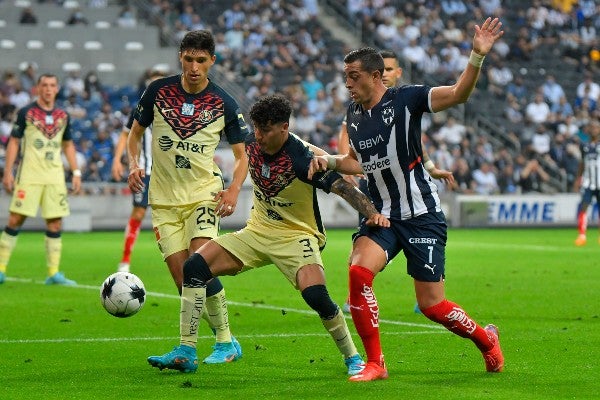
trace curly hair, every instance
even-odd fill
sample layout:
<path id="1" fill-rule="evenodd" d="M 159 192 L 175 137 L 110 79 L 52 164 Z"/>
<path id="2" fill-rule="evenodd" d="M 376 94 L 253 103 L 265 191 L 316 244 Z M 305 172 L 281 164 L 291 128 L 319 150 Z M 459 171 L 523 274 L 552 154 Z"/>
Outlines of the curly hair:
<path id="1" fill-rule="evenodd" d="M 208 52 L 211 57 L 215 54 L 215 41 L 213 36 L 211 32 L 207 30 L 195 30 L 187 33 L 184 37 L 181 42 L 179 51 L 182 53 L 187 50 L 204 50 Z"/>
<path id="2" fill-rule="evenodd" d="M 277 94 L 260 97 L 252 106 L 249 113 L 251 119 L 256 126 L 261 127 L 265 127 L 271 124 L 289 122 L 292 110 L 291 103 L 284 96 Z"/>

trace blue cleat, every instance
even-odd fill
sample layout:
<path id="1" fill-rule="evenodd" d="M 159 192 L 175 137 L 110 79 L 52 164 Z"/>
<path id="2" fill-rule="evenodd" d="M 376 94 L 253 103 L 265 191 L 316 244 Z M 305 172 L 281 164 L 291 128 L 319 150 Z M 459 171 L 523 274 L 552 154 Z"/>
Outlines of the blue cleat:
<path id="1" fill-rule="evenodd" d="M 238 342 L 232 336 L 232 342 L 223 343 L 217 342 L 213 347 L 214 350 L 212 354 L 207 357 L 203 360 L 203 363 L 208 364 L 217 364 L 226 363 L 230 362 L 235 361 L 241 357 L 241 355 L 238 351 L 233 341 Z"/>
<path id="2" fill-rule="evenodd" d="M 175 346 L 172 351 L 162 356 L 151 356 L 147 359 L 149 364 L 153 367 L 159 368 L 159 370 L 168 369 L 172 369 L 187 373 L 196 371 L 198 367 L 198 360 L 195 348 L 185 345 Z"/>
<path id="3" fill-rule="evenodd" d="M 414 313 L 418 314 L 422 314 L 422 312 L 419 307 L 418 303 L 415 303 L 414 309 Z"/>
<path id="4" fill-rule="evenodd" d="M 234 361 L 238 359 L 242 358 L 242 349 L 240 344 L 237 339 L 233 336 L 232 337 L 232 343 L 234 346 L 238 354 L 237 358 Z"/>
<path id="5" fill-rule="evenodd" d="M 4 272 L 0 272 L 0 284 L 4 283 L 5 279 L 5 274 Z"/>
<path id="6" fill-rule="evenodd" d="M 61 272 L 58 272 L 52 276 L 47 278 L 45 282 L 46 285 L 64 285 L 69 286 L 76 285 L 76 282 L 72 280 L 66 278 Z"/>
<path id="7" fill-rule="evenodd" d="M 365 366 L 365 364 L 359 354 L 355 354 L 355 355 L 345 359 L 344 362 L 346 366 L 348 369 L 348 375 L 352 376 L 358 374 L 364 370 Z"/>

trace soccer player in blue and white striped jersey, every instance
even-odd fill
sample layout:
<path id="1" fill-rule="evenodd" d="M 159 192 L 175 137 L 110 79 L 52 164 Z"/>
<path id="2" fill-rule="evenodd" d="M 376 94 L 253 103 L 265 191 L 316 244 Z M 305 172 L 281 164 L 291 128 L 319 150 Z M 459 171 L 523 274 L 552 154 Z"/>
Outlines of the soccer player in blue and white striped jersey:
<path id="1" fill-rule="evenodd" d="M 579 206 L 577 221 L 579 234 L 575 242 L 575 246 L 582 246 L 586 244 L 587 240 L 586 235 L 588 218 L 587 214 L 587 210 L 594 196 L 598 204 L 600 204 L 600 121 L 594 120 L 589 123 L 587 128 L 590 140 L 580 146 L 582 156 L 578 171 L 578 176 L 575 182 L 579 187 L 582 193 L 581 202 Z"/>
<path id="2" fill-rule="evenodd" d="M 459 336 L 471 339 L 482 353 L 488 372 L 500 372 L 505 364 L 499 343 L 497 328 L 492 325 L 481 327 L 457 304 L 445 299 L 445 252 L 447 228 L 436 186 L 422 161 L 421 134 L 421 116 L 426 112 L 437 112 L 467 101 L 477 82 L 484 57 L 503 33 L 499 19 L 487 18 L 481 26 L 476 25 L 471 56 L 465 69 L 454 85 L 434 87 L 411 85 L 387 89 L 382 80 L 384 65 L 381 55 L 371 47 L 352 51 L 343 59 L 346 84 L 353 101 L 347 110 L 347 127 L 351 148 L 349 154 L 334 156 L 328 155 L 315 157 L 311 166 L 312 171 L 332 169 L 345 174 L 363 174 L 367 177 L 369 192 L 377 210 L 391 220 L 390 228 L 360 226 L 354 237 L 353 250 L 350 259 L 349 277 L 351 314 L 358 333 L 364 345 L 368 360 L 365 369 L 360 373 L 350 377 L 350 381 L 371 381 L 388 377 L 381 347 L 378 323 L 380 311 L 373 288 L 373 281 L 376 275 L 383 270 L 389 261 L 402 251 L 407 258 L 407 273 L 413 277 L 417 302 L 423 314 Z"/>

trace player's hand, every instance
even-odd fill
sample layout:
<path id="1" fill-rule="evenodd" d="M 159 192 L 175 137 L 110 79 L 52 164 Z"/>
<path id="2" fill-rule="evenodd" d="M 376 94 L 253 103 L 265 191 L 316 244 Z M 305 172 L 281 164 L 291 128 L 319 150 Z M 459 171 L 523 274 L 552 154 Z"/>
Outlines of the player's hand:
<path id="1" fill-rule="evenodd" d="M 114 157 L 112 165 L 111 172 L 113 179 L 117 182 L 121 182 L 123 177 L 124 169 L 120 159 L 116 157 Z"/>
<path id="2" fill-rule="evenodd" d="M 129 187 L 131 191 L 135 193 L 139 193 L 143 191 L 145 187 L 143 180 L 145 176 L 145 170 L 142 168 L 134 168 L 130 170 L 127 182 Z"/>
<path id="3" fill-rule="evenodd" d="M 434 169 L 430 171 L 430 174 L 434 179 L 438 179 L 443 181 L 446 185 L 450 187 L 454 184 L 455 180 L 452 172 L 450 171 L 434 168 Z"/>
<path id="4" fill-rule="evenodd" d="M 6 173 L 3 177 L 3 186 L 5 190 L 8 194 L 12 193 L 14 188 L 14 176 L 10 173 Z"/>
<path id="5" fill-rule="evenodd" d="M 312 179 L 313 175 L 318 172 L 323 172 L 327 170 L 327 161 L 326 156 L 314 156 L 309 165 L 309 168 L 307 177 L 309 180 Z"/>
<path id="6" fill-rule="evenodd" d="M 365 222 L 366 225 L 372 227 L 383 227 L 385 228 L 390 227 L 391 224 L 389 220 L 384 216 L 381 214 L 378 213 L 371 215 Z"/>
<path id="7" fill-rule="evenodd" d="M 73 175 L 72 178 L 72 182 L 71 191 L 73 194 L 77 194 L 80 192 L 81 188 L 82 177 Z"/>
<path id="8" fill-rule="evenodd" d="M 218 203 L 215 210 L 218 216 L 223 217 L 232 215 L 235 211 L 237 203 L 237 194 L 230 188 L 220 191 L 215 195 L 214 200 Z"/>
<path id="9" fill-rule="evenodd" d="M 505 32 L 501 30 L 502 24 L 498 18 L 494 18 L 488 17 L 481 26 L 475 24 L 475 34 L 473 40 L 473 50 L 480 55 L 486 55 L 491 49 L 496 40 L 501 37 Z"/>

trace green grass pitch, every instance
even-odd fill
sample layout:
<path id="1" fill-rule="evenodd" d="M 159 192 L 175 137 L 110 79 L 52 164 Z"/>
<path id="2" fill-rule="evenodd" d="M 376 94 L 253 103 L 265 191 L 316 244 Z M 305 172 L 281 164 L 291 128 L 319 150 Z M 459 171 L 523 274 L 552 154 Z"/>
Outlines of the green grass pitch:
<path id="1" fill-rule="evenodd" d="M 21 232 L 7 272 L 8 279 L 0 288 L 0 399 L 406 399 L 600 399 L 600 245 L 591 226 L 586 247 L 574 247 L 575 229 L 450 229 L 447 251 L 447 297 L 461 305 L 480 324 L 494 323 L 499 327 L 506 364 L 503 374 L 486 374 L 482 357 L 470 341 L 456 337 L 413 312 L 414 300 L 412 281 L 406 274 L 402 254 L 374 281 L 380 307 L 382 341 L 390 376 L 387 381 L 348 383 L 341 357 L 316 316 L 278 271 L 271 266 L 234 277 L 222 277 L 228 295 L 231 329 L 243 346 L 243 359 L 227 365 L 201 365 L 195 374 L 187 374 L 150 368 L 145 357 L 165 353 L 178 343 L 178 297 L 166 267 L 162 261 L 151 232 L 143 231 L 133 252 L 132 271 L 144 281 L 148 294 L 144 308 L 131 318 L 117 319 L 104 311 L 99 300 L 99 285 L 115 269 L 121 253 L 122 232 L 65 233 L 63 243 L 62 271 L 80 284 L 76 287 L 49 287 L 42 284 L 46 274 L 43 232 Z M 324 255 L 329 292 L 339 305 L 345 300 L 347 286 L 347 262 L 351 230 L 331 230 Z M 204 322 L 198 346 L 200 358 L 210 353 L 213 339 Z M 362 355 L 362 346 L 350 319 L 348 323 Z"/>

